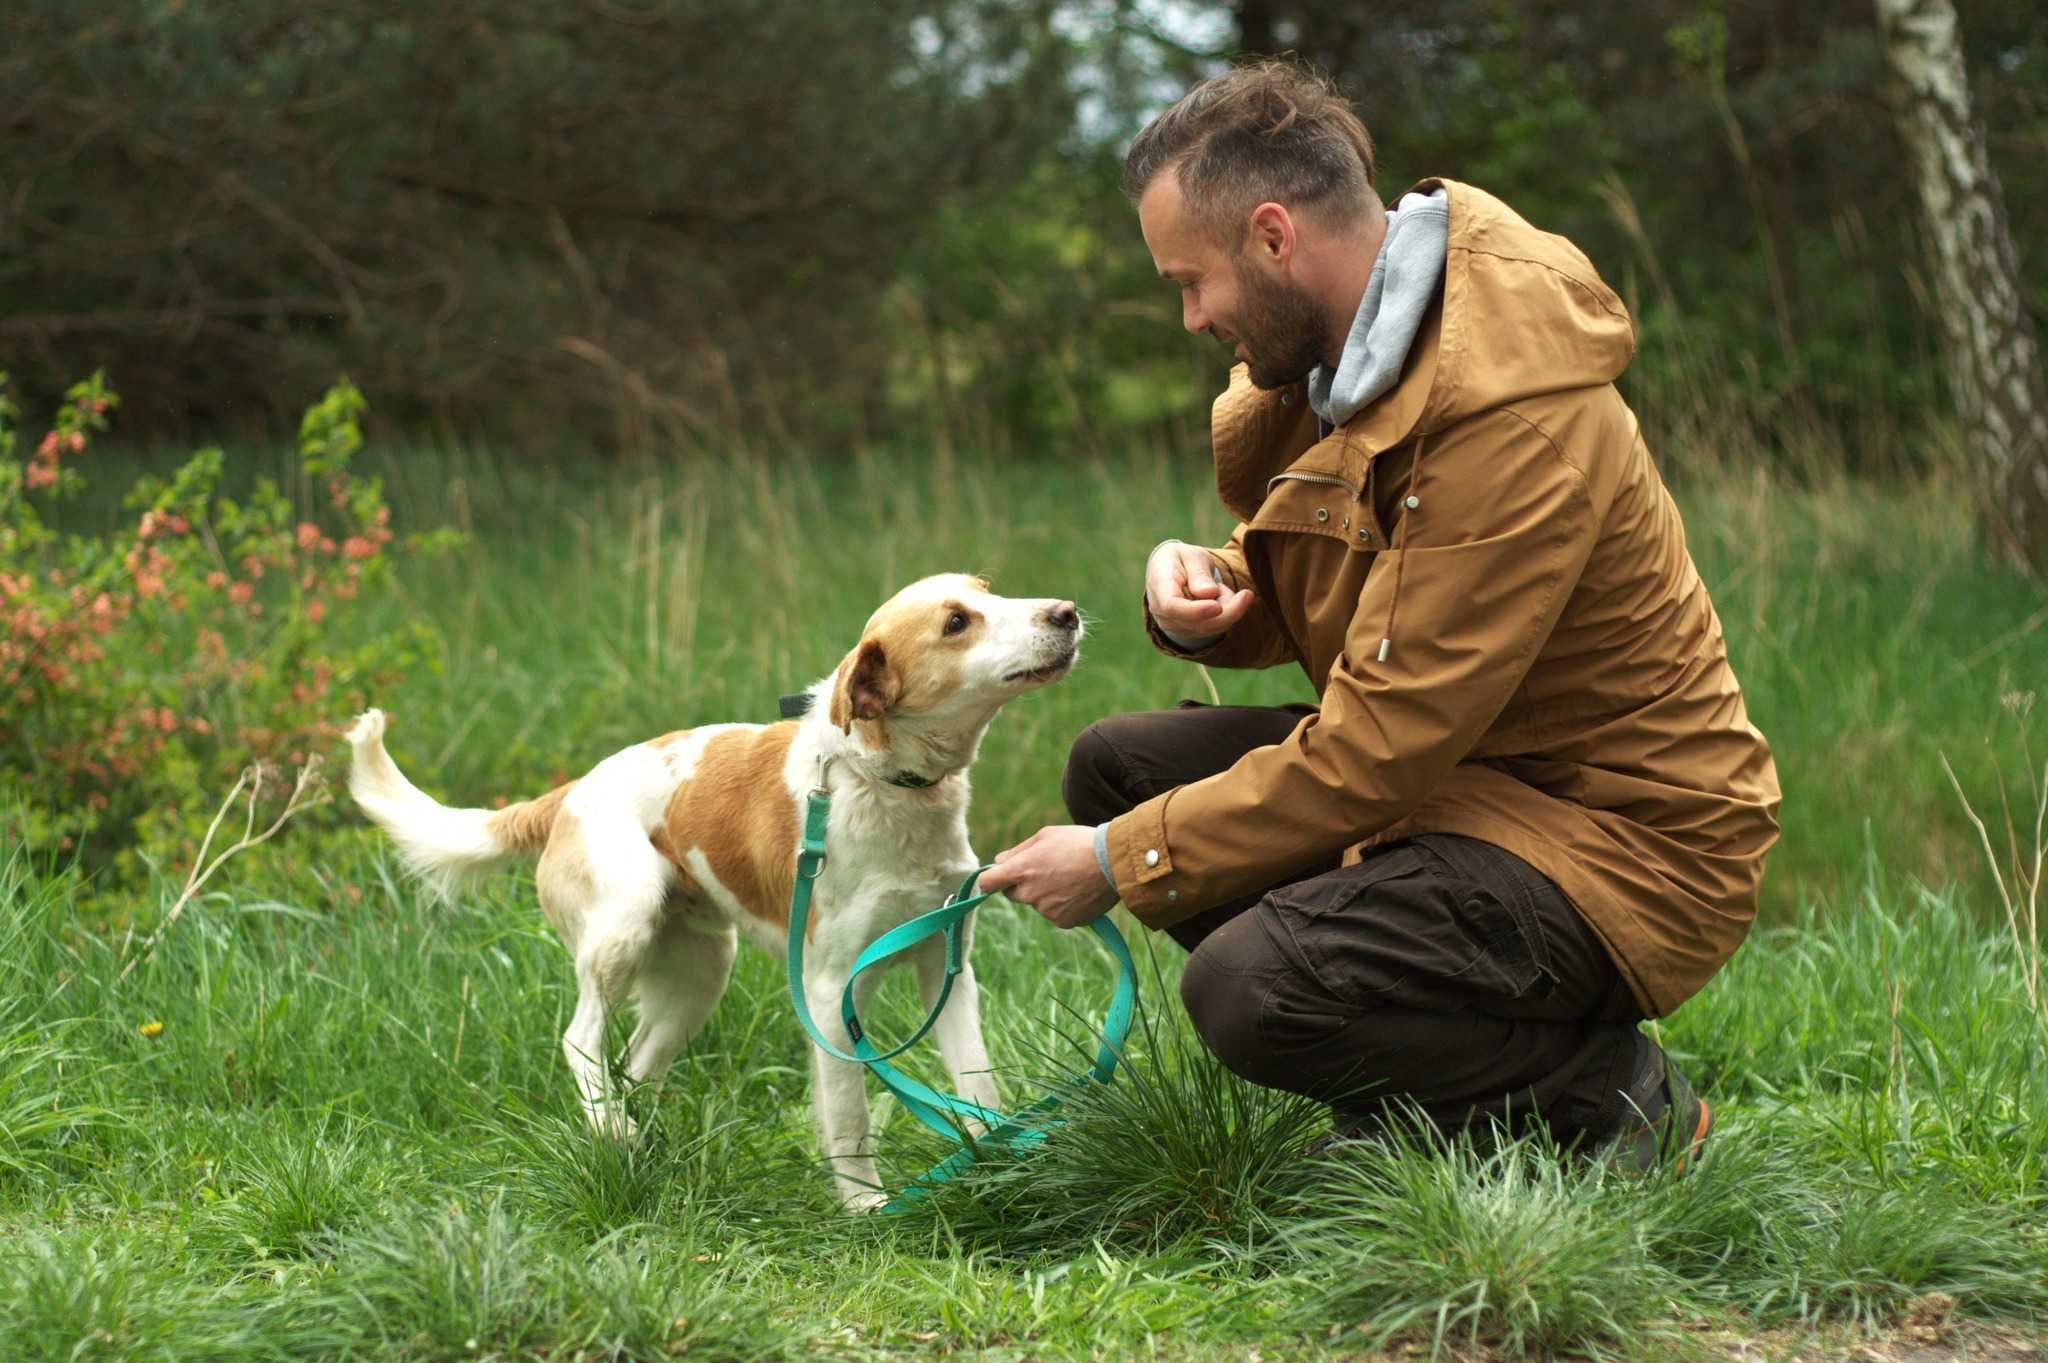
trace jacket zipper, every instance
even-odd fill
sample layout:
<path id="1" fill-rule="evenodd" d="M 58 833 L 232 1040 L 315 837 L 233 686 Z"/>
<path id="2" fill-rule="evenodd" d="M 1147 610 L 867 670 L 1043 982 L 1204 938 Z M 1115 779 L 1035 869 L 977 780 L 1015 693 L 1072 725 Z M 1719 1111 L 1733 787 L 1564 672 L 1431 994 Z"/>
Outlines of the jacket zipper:
<path id="1" fill-rule="evenodd" d="M 1268 492 L 1281 480 L 1295 480 L 1319 484 L 1341 487 L 1352 493 L 1354 497 L 1361 495 L 1360 490 L 1345 480 L 1334 476 L 1316 473 L 1284 472 L 1269 479 Z"/>

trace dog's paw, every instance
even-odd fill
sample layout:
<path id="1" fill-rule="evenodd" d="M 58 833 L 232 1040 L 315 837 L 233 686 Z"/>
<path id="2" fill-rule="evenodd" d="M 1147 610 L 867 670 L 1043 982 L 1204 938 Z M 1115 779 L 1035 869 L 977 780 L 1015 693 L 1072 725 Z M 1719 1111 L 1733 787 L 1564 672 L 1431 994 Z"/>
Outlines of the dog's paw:
<path id="1" fill-rule="evenodd" d="M 625 1111 L 621 1104 L 613 1103 L 586 1103 L 585 1115 L 595 1135 L 629 1146 L 637 1143 L 638 1125 Z"/>
<path id="2" fill-rule="evenodd" d="M 887 1194 L 879 1190 L 863 1189 L 842 1196 L 843 1207 L 848 1213 L 858 1215 L 871 1214 L 884 1208 L 890 1200 Z"/>
<path id="3" fill-rule="evenodd" d="M 371 708 L 360 715 L 343 737 L 352 745 L 382 741 L 386 726 L 386 715 L 381 709 Z"/>

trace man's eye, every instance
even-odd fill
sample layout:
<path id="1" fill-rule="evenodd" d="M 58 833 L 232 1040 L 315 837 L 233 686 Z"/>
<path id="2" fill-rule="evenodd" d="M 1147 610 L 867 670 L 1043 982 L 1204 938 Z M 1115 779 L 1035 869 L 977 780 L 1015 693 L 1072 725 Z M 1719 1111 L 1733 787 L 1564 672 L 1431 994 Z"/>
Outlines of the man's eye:
<path id="1" fill-rule="evenodd" d="M 969 622 L 967 616 L 960 612 L 954 612 L 949 616 L 944 628 L 944 633 L 948 635 L 960 633 L 966 629 Z"/>

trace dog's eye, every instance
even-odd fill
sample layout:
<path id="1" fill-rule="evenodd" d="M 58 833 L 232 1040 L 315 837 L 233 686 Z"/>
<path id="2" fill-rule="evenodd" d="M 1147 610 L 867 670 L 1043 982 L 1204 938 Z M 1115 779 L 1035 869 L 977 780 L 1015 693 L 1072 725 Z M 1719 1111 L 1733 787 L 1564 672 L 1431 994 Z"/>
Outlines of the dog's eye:
<path id="1" fill-rule="evenodd" d="M 944 627 L 944 634 L 949 635 L 958 634 L 966 629 L 969 623 L 968 618 L 963 612 L 954 611 L 948 618 Z"/>

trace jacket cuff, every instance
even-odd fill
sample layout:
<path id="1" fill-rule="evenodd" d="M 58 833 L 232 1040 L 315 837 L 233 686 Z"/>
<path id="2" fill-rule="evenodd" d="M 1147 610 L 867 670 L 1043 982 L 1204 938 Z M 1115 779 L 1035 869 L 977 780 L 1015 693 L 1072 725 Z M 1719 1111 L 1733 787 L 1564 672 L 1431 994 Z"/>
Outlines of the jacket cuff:
<path id="1" fill-rule="evenodd" d="M 1159 632 L 1167 641 L 1180 651 L 1191 655 L 1198 654 L 1216 645 L 1221 640 L 1222 635 L 1187 636 L 1176 633 L 1160 625 Z"/>
<path id="2" fill-rule="evenodd" d="M 1177 788 L 1138 806 L 1108 823 L 1104 836 L 1112 871 L 1124 905 L 1141 922 L 1154 929 L 1168 927 L 1197 911 L 1175 875 L 1172 853 L 1166 838 L 1165 808 L 1177 792 Z"/>

